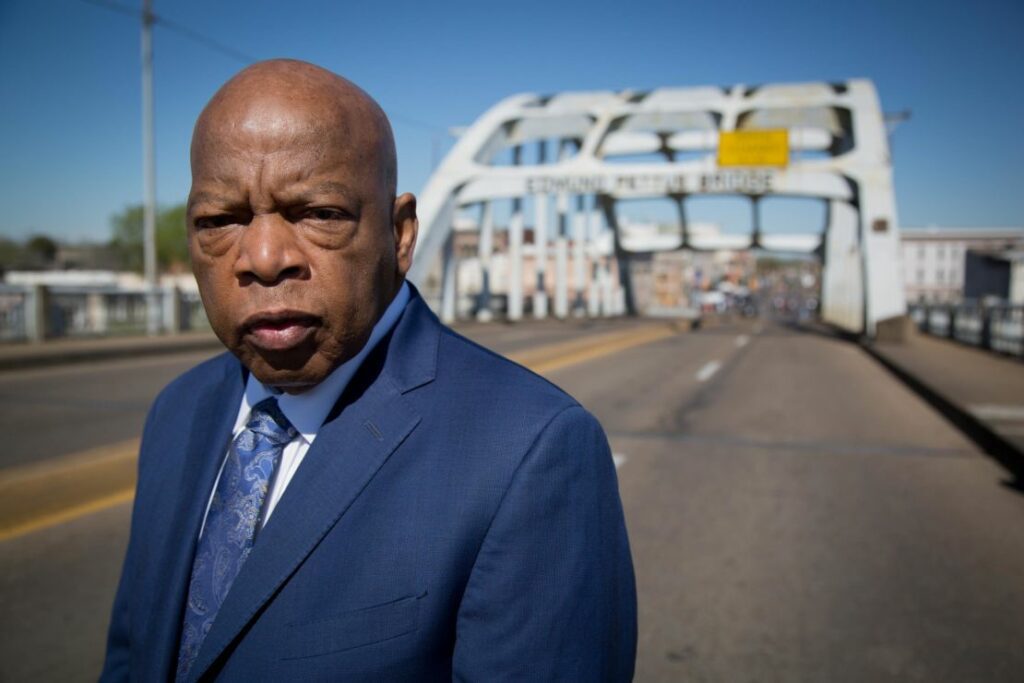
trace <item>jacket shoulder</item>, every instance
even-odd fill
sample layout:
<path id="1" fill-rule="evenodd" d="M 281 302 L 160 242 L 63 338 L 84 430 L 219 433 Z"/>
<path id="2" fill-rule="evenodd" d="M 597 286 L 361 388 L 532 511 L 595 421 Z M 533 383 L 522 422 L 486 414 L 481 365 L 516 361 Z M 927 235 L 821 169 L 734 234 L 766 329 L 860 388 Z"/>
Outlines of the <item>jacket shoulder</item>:
<path id="1" fill-rule="evenodd" d="M 180 410 L 182 406 L 192 404 L 198 395 L 215 387 L 229 377 L 232 372 L 242 373 L 241 364 L 234 355 L 226 351 L 189 369 L 167 384 L 158 394 L 152 405 L 151 414 L 156 413 L 161 406 L 173 406 L 175 410 Z"/>
<path id="2" fill-rule="evenodd" d="M 579 405 L 575 399 L 555 384 L 525 367 L 459 334 L 450 328 L 444 327 L 441 335 L 438 366 L 439 375 L 445 375 L 467 396 L 485 400 L 485 406 L 491 409 L 501 406 L 517 406 L 530 412 L 553 414 Z"/>

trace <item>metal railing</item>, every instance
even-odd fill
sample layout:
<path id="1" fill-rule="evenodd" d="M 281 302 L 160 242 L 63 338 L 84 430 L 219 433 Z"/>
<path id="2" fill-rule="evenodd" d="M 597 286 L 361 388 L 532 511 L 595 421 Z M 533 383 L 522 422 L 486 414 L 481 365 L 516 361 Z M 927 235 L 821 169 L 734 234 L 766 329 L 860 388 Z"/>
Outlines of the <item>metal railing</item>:
<path id="1" fill-rule="evenodd" d="M 47 339 L 134 335 L 142 335 L 151 332 L 164 334 L 209 329 L 209 325 L 198 293 L 175 288 L 139 289 L 125 289 L 109 286 L 82 287 L 34 285 L 30 286 L 0 285 L 0 342 L 39 341 Z"/>
<path id="2" fill-rule="evenodd" d="M 1024 354 L 1024 306 L 1003 304 L 987 305 L 977 302 L 965 302 L 958 304 L 913 304 L 909 306 L 909 315 L 919 329 L 924 333 L 956 340 L 966 344 L 1022 358 Z"/>
<path id="3" fill-rule="evenodd" d="M 24 288 L 0 285 L 0 341 L 20 341 L 28 338 L 28 333 L 26 327 L 26 316 L 27 300 L 30 295 Z"/>

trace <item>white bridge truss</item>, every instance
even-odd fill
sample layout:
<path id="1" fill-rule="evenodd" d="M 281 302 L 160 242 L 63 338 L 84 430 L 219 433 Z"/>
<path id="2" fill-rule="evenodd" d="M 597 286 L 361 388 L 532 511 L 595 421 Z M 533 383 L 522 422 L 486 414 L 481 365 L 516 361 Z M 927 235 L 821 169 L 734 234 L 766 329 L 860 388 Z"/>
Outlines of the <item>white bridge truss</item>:
<path id="1" fill-rule="evenodd" d="M 899 237 L 886 128 L 875 88 L 869 80 L 851 80 L 844 83 L 775 84 L 759 86 L 663 88 L 645 92 L 567 92 L 547 97 L 522 93 L 499 102 L 465 130 L 427 184 L 419 200 L 420 238 L 410 278 L 422 286 L 439 274 L 442 317 L 454 319 L 456 256 L 453 245 L 460 214 L 480 211 L 468 229 L 476 232 L 484 289 L 493 276 L 496 208 L 504 202 L 508 216 L 502 277 L 507 287 L 507 316 L 514 321 L 523 315 L 524 209 L 533 208 L 533 254 L 537 280 L 532 307 L 534 316 L 549 315 L 547 288 L 554 276 L 554 314 L 561 317 L 582 308 L 585 258 L 597 254 L 598 221 L 606 222 L 624 291 L 624 308 L 630 308 L 628 252 L 623 244 L 616 206 L 624 199 L 666 197 L 679 204 L 680 232 L 668 249 L 738 248 L 815 251 L 822 258 L 822 313 L 825 320 L 852 332 L 874 335 L 879 322 L 905 315 L 905 302 L 899 274 Z M 747 196 L 753 208 L 752 234 L 699 238 L 688 229 L 682 202 L 701 194 Z M 816 198 L 827 203 L 826 223 L 820 236 L 761 234 L 758 201 L 769 195 Z M 789 160 L 777 166 L 719 166 L 718 148 L 721 132 L 783 129 L 788 132 Z M 547 272 L 548 253 L 554 253 L 554 274 Z M 556 219 L 550 219 L 553 198 Z"/>

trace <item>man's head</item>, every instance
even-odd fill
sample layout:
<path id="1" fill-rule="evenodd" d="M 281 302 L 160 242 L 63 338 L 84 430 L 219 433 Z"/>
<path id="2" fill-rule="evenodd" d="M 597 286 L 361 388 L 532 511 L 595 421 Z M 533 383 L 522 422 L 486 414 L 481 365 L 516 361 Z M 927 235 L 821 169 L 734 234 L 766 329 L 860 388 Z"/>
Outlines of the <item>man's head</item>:
<path id="1" fill-rule="evenodd" d="M 234 77 L 216 93 L 197 120 L 191 147 L 192 185 L 188 203 L 189 250 L 202 298 L 215 333 L 263 383 L 296 393 L 314 386 L 363 347 L 374 325 L 399 288 L 412 259 L 417 229 L 414 197 L 407 193 L 395 199 L 396 163 L 393 136 L 383 111 L 367 94 L 349 81 L 309 63 L 274 59 L 251 66 Z"/>

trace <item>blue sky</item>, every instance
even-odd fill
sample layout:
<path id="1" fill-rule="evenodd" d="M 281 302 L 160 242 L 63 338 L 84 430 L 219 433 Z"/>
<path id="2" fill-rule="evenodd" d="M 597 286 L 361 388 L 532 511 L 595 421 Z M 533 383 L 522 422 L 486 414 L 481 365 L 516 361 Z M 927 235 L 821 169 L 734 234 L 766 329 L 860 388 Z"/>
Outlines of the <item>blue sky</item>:
<path id="1" fill-rule="evenodd" d="M 292 57 L 312 61 L 349 77 L 375 96 L 392 118 L 399 150 L 401 189 L 419 193 L 430 172 L 434 146 L 448 149 L 447 127 L 468 124 L 495 102 L 511 93 L 571 90 L 871 78 L 876 82 L 885 111 L 912 110 L 912 119 L 896 131 L 893 147 L 898 208 L 902 225 L 1024 225 L 1024 143 L 1021 135 L 1024 4 L 1016 1 L 811 3 L 617 2 L 372 2 L 233 0 L 154 0 L 155 13 L 257 58 Z M 19 238 L 38 231 L 69 239 L 107 239 L 110 214 L 142 199 L 138 20 L 79 0 L 0 0 L 0 235 Z M 158 200 L 166 204 L 183 201 L 189 188 L 188 143 L 194 118 L 216 88 L 244 64 L 157 25 L 155 32 L 156 129 Z M 119 0 L 135 8 L 140 0 Z"/>

